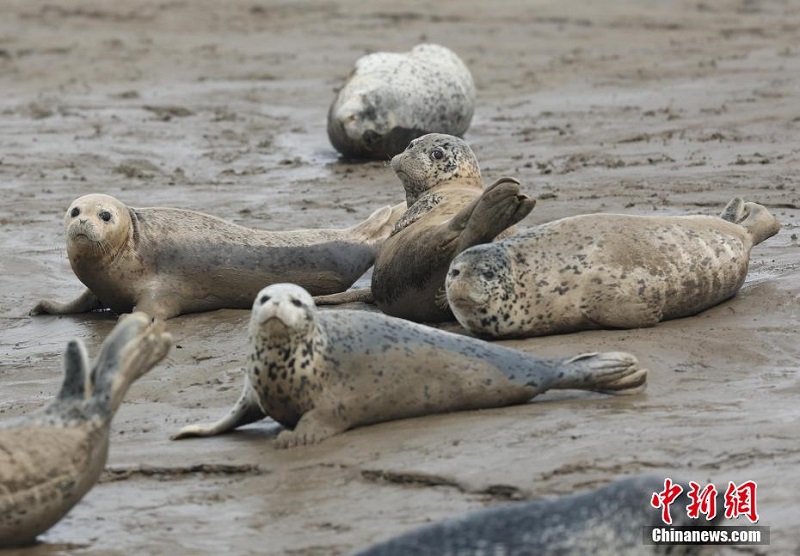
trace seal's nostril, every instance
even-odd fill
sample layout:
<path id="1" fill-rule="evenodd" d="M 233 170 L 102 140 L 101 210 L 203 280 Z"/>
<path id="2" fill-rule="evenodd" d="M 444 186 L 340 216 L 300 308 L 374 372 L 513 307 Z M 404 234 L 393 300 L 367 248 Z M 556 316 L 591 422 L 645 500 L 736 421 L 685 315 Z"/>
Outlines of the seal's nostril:
<path id="1" fill-rule="evenodd" d="M 460 273 L 461 272 L 457 269 L 453 269 L 452 271 L 451 269 L 451 276 L 454 277 L 458 276 Z"/>
<path id="2" fill-rule="evenodd" d="M 264 295 L 259 299 L 259 303 L 262 305 L 266 303 L 266 302 L 270 300 L 270 296 L 268 295 Z"/>

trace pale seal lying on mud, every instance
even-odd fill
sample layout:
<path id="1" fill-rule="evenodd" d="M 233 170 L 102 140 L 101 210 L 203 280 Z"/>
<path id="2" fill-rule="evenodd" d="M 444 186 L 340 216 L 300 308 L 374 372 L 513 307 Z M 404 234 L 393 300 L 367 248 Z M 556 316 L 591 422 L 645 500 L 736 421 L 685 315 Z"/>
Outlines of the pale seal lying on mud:
<path id="1" fill-rule="evenodd" d="M 392 168 L 403 183 L 409 208 L 397 223 L 391 235 L 385 242 L 376 260 L 370 288 L 316 298 L 318 305 L 336 304 L 354 301 L 372 301 L 386 314 L 420 322 L 440 322 L 454 318 L 445 300 L 444 283 L 449 264 L 456 255 L 469 247 L 491 241 L 528 215 L 536 202 L 520 192 L 519 183 L 511 178 L 500 179 L 485 190 L 477 160 L 472 150 L 463 140 L 449 135 L 428 134 L 411 142 L 406 151 L 392 158 Z"/>
<path id="2" fill-rule="evenodd" d="M 300 284 L 316 294 L 329 294 L 346 290 L 371 266 L 380 247 L 405 208 L 401 205 L 379 209 L 361 224 L 342 230 L 263 231 L 246 228 L 203 213 L 173 208 L 130 208 L 111 196 L 94 194 L 76 199 L 66 213 L 67 251 L 73 271 L 88 288 L 77 300 L 67 303 L 45 300 L 38 303 L 30 314 L 75 314 L 105 308 L 121 313 L 140 310 L 154 317 L 166 319 L 182 314 L 228 308 L 248 308 L 257 292 L 270 283 L 290 281 Z"/>
<path id="3" fill-rule="evenodd" d="M 536 227 L 497 243 L 477 246 L 462 253 L 453 260 L 446 281 L 448 301 L 457 319 L 466 329 L 480 336 L 495 338 L 534 336 L 605 327 L 618 328 L 648 327 L 664 320 L 692 315 L 734 296 L 746 278 L 751 248 L 777 233 L 782 225 L 762 206 L 735 197 L 719 216 L 638 216 L 611 214 L 592 214 L 565 218 Z"/>
<path id="4" fill-rule="evenodd" d="M 149 370 L 167 354 L 172 338 L 164 331 L 164 322 L 153 323 L 144 313 L 134 313 L 120 322 L 103 343 L 98 356 L 90 367 L 84 346 L 79 340 L 69 342 L 64 355 L 64 380 L 58 396 L 48 405 L 35 413 L 0 424 L 0 546 L 28 544 L 62 518 L 94 485 L 104 468 L 108 452 L 110 423 L 130 385 Z"/>
<path id="5" fill-rule="evenodd" d="M 640 367 L 635 357 L 625 353 L 589 353 L 562 359 L 543 359 L 522 352 L 376 313 L 344 310 L 317 311 L 309 293 L 294 284 L 275 284 L 262 290 L 254 302 L 250 323 L 250 348 L 244 392 L 228 416 L 211 425 L 194 425 L 183 428 L 174 438 L 216 435 L 268 416 L 288 428 L 277 436 L 278 448 L 317 443 L 333 435 L 361 425 L 437 413 L 520 404 L 549 389 L 578 389 L 628 393 L 638 391 L 645 385 L 647 370 Z"/>
<path id="6" fill-rule="evenodd" d="M 404 150 L 409 141 L 427 133 L 434 132 L 461 135 L 468 129 L 474 111 L 475 99 L 475 88 L 470 72 L 456 54 L 444 47 L 433 44 L 420 44 L 407 53 L 378 52 L 360 58 L 348 79 L 335 98 L 328 115 L 328 135 L 333 146 L 344 156 L 354 158 L 386 159 Z"/>
<path id="7" fill-rule="evenodd" d="M 663 489 L 663 480 L 651 475 L 620 480 L 593 491 L 553 499 L 535 500 L 485 509 L 418 529 L 358 552 L 353 556 L 388 556 L 425 555 L 449 556 L 510 555 L 518 556 L 584 554 L 617 556 L 667 553 L 694 554 L 700 552 L 701 546 L 660 546 L 643 544 L 643 527 L 663 527 L 660 510 L 650 506 L 651 496 Z M 713 520 L 689 518 L 686 509 L 690 501 L 686 487 L 672 505 L 673 526 L 713 526 L 722 521 L 724 512 L 718 511 Z M 721 492 L 717 500 L 717 508 L 724 507 Z"/>

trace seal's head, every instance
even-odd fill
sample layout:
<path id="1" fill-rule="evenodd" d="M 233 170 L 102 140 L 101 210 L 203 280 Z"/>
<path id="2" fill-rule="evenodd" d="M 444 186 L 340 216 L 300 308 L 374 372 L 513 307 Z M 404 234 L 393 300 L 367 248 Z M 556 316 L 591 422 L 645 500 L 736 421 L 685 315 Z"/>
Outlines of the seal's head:
<path id="1" fill-rule="evenodd" d="M 316 323 L 316 307 L 310 294 L 303 288 L 294 284 L 281 283 L 271 285 L 261 290 L 256 297 L 252 310 L 250 324 L 250 337 L 255 341 L 259 340 L 269 346 L 273 346 L 290 343 L 305 338 L 314 331 Z"/>
<path id="2" fill-rule="evenodd" d="M 463 180 L 476 181 L 482 186 L 481 176 L 477 159 L 472 150 L 463 139 L 451 135 L 431 133 L 410 141 L 405 151 L 393 157 L 391 163 L 393 169 L 402 182 L 406 193 L 407 204 L 409 208 L 419 197 L 432 188 L 442 183 L 453 180 Z"/>
<path id="3" fill-rule="evenodd" d="M 509 316 L 515 292 L 511 261 L 503 249 L 494 244 L 484 244 L 470 248 L 456 256 L 450 265 L 446 278 L 445 286 L 448 303 L 456 318 L 468 330 L 480 330 L 498 324 L 497 320 Z M 474 326 L 470 323 L 473 319 L 478 319 Z"/>
<path id="4" fill-rule="evenodd" d="M 131 236 L 132 224 L 129 208 L 113 197 L 101 194 L 89 194 L 81 197 L 72 202 L 65 215 L 68 255 L 73 265 L 83 259 L 100 259 L 116 255 L 126 244 Z"/>

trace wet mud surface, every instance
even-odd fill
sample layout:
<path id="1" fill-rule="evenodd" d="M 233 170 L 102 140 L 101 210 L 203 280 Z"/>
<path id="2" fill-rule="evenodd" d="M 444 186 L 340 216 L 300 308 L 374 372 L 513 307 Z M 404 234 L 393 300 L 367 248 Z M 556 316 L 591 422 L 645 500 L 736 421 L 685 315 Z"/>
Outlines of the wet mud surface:
<path id="1" fill-rule="evenodd" d="M 539 203 L 521 227 L 587 211 L 638 214 L 715 214 L 736 194 L 767 206 L 784 223 L 781 233 L 754 249 L 748 280 L 737 297 L 699 315 L 640 330 L 587 332 L 503 343 L 548 357 L 603 349 L 634 352 L 651 371 L 646 394 L 617 398 L 578 392 L 551 393 L 523 406 L 407 420 L 354 430 L 316 446 L 277 452 L 271 444 L 278 427 L 265 421 L 225 437 L 171 442 L 168 436 L 185 424 L 215 420 L 239 397 L 248 311 L 225 310 L 168 321 L 176 345 L 164 362 L 133 386 L 114 423 L 108 470 L 94 490 L 37 545 L 18 554 L 328 554 L 344 553 L 418 525 L 507 500 L 549 497 L 598 486 L 621 476 L 650 473 L 700 482 L 757 481 L 760 524 L 772 526 L 772 553 L 791 553 L 800 546 L 798 364 L 800 357 L 800 44 L 800 6 L 780 1 L 487 3 L 299 2 L 51 2 L 0 2 L 0 188 L 5 207 L 0 219 L 0 418 L 18 415 L 40 407 L 60 384 L 60 354 L 70 337 L 82 338 L 93 355 L 117 319 L 109 314 L 28 318 L 27 313 L 40 298 L 71 299 L 83 290 L 66 261 L 62 217 L 71 200 L 86 193 L 106 192 L 133 206 L 173 206 L 201 210 L 238 223 L 266 229 L 352 225 L 380 206 L 403 200 L 401 185 L 384 162 L 341 163 L 325 135 L 325 116 L 334 92 L 358 56 L 374 50 L 405 50 L 425 39 L 453 48 L 471 68 L 478 88 L 478 108 L 468 135 L 488 182 L 505 175 L 516 176 Z"/>

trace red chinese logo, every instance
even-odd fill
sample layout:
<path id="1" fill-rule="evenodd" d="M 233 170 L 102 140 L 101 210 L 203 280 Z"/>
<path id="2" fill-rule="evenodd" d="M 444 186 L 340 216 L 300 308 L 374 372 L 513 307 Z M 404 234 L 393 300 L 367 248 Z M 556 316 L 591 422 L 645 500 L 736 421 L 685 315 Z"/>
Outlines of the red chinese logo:
<path id="1" fill-rule="evenodd" d="M 757 486 L 754 481 L 747 481 L 738 486 L 730 481 L 724 494 L 725 506 L 725 517 L 729 519 L 736 518 L 743 515 L 749 519 L 751 523 L 757 523 L 759 519 L 756 506 L 756 490 Z"/>
<path id="2" fill-rule="evenodd" d="M 757 523 L 759 519 L 756 501 L 756 484 L 753 480 L 744 482 L 737 486 L 734 482 L 729 482 L 724 494 L 724 517 L 728 519 L 735 519 L 744 516 L 752 523 Z M 690 501 L 686 508 L 687 516 L 692 519 L 699 519 L 703 514 L 709 522 L 717 516 L 717 500 L 718 492 L 714 484 L 708 484 L 701 489 L 700 484 L 690 480 L 687 495 Z M 664 478 L 664 490 L 652 494 L 650 503 L 653 508 L 661 509 L 661 519 L 666 525 L 671 525 L 673 521 L 670 511 L 670 505 L 680 496 L 684 489 L 681 485 L 675 483 L 669 478 Z"/>
<path id="3" fill-rule="evenodd" d="M 701 492 L 699 483 L 690 480 L 690 489 L 687 494 L 691 501 L 687 508 L 687 514 L 689 518 L 698 519 L 700 514 L 704 514 L 709 521 L 713 520 L 716 515 L 717 510 L 716 506 L 717 490 L 713 484 L 706 485 Z"/>
<path id="4" fill-rule="evenodd" d="M 673 483 L 670 478 L 665 478 L 664 485 L 664 490 L 658 493 L 653 493 L 650 503 L 653 508 L 662 508 L 662 521 L 668 525 L 672 524 L 672 518 L 670 514 L 670 506 L 681 493 L 682 493 L 683 489 L 680 485 Z"/>

